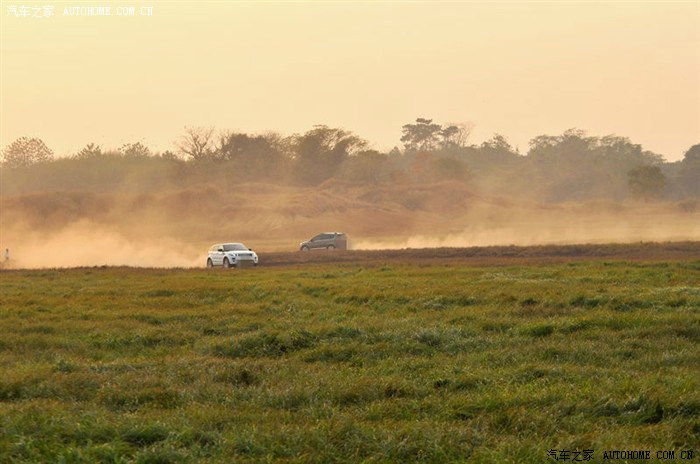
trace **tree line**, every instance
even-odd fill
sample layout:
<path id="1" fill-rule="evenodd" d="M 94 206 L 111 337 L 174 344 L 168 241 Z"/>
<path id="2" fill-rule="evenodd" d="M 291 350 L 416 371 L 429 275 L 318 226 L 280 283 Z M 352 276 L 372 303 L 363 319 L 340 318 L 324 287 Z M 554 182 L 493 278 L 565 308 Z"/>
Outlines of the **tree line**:
<path id="1" fill-rule="evenodd" d="M 662 156 L 644 149 L 627 138 L 613 135 L 598 137 L 574 128 L 556 136 L 542 135 L 531 139 L 527 154 L 522 154 L 499 133 L 479 145 L 469 142 L 471 126 L 466 124 L 439 124 L 430 119 L 418 118 L 415 122 L 402 125 L 401 146 L 384 153 L 371 148 L 368 141 L 345 129 L 318 125 L 303 133 L 284 136 L 275 132 L 252 134 L 201 127 L 188 127 L 175 143 L 176 150 L 154 153 L 142 142 L 127 143 L 117 149 L 106 150 L 91 142 L 69 157 L 58 157 L 38 138 L 21 137 L 4 148 L 1 169 L 13 174 L 4 176 L 4 193 L 49 189 L 94 190 L 124 189 L 151 190 L 167 185 L 189 185 L 205 182 L 224 184 L 261 181 L 292 185 L 315 186 L 334 178 L 354 184 L 464 182 L 483 194 L 556 202 L 602 199 L 676 200 L 700 197 L 700 143 L 690 147 L 680 162 L 666 162 Z"/>

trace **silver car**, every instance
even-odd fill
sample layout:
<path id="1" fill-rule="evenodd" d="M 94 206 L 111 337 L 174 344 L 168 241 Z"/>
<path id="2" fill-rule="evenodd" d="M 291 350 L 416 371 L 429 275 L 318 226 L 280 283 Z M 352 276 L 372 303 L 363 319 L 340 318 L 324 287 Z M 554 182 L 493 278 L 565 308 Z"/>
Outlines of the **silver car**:
<path id="1" fill-rule="evenodd" d="M 224 243 L 222 244 L 216 244 L 210 247 L 206 264 L 210 268 L 216 266 L 223 266 L 224 268 L 254 266 L 258 266 L 258 257 L 256 253 L 241 243 Z"/>
<path id="2" fill-rule="evenodd" d="M 347 234 L 340 232 L 326 232 L 317 235 L 307 241 L 300 243 L 300 251 L 307 251 L 313 249 L 326 249 L 330 250 L 335 249 L 339 249 L 346 250 L 348 243 Z"/>

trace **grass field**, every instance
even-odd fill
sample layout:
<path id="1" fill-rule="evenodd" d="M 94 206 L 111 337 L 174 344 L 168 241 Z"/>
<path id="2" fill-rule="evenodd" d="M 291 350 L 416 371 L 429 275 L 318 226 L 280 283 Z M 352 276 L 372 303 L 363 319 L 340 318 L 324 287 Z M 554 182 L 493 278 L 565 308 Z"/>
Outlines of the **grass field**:
<path id="1" fill-rule="evenodd" d="M 479 266 L 457 261 L 412 264 L 405 262 L 313 263 L 235 271 L 112 268 L 12 271 L 0 273 L 0 462 L 213 462 L 555 462 L 548 450 L 593 450 L 594 462 L 603 462 L 604 450 L 677 450 L 700 451 L 700 260 L 647 262 L 603 260 L 565 262 L 519 265 Z"/>

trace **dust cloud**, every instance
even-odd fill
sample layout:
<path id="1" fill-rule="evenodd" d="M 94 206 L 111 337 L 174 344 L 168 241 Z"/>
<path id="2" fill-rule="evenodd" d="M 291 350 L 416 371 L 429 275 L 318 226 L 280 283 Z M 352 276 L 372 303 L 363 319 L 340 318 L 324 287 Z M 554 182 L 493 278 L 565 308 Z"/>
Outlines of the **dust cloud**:
<path id="1" fill-rule="evenodd" d="M 505 223 L 501 220 L 494 222 L 486 220 L 477 220 L 480 224 L 468 226 L 462 231 L 441 235 L 418 234 L 400 239 L 355 240 L 354 249 L 372 250 L 391 249 L 450 247 L 491 246 L 509 246 L 588 244 L 678 241 L 695 240 L 700 239 L 700 216 L 680 213 L 644 216 L 623 212 L 615 218 L 594 213 L 572 218 L 565 214 L 553 214 L 545 218 L 541 217 L 536 221 L 521 221 L 515 220 L 511 223 Z"/>
<path id="2" fill-rule="evenodd" d="M 24 230 L 21 234 L 3 232 L 3 238 L 8 247 L 12 244 L 10 266 L 17 268 L 44 268 L 97 266 L 101 265 L 114 266 L 157 267 L 191 267 L 201 264 L 197 258 L 197 250 L 189 249 L 180 242 L 171 238 L 154 239 L 149 237 L 136 242 L 118 232 L 109 230 L 98 224 L 85 220 L 80 220 L 57 231 Z"/>
<path id="3" fill-rule="evenodd" d="M 264 252 L 297 251 L 300 242 L 324 231 L 342 231 L 348 234 L 352 249 L 394 249 L 411 248 L 603 243 L 700 240 L 700 207 L 697 201 L 674 203 L 617 203 L 606 201 L 563 204 L 544 204 L 478 196 L 467 188 L 454 184 L 412 186 L 390 185 L 373 186 L 327 183 L 317 188 L 252 184 L 221 187 L 203 186 L 142 194 L 62 192 L 3 196 L 0 228 L 0 249 L 10 248 L 12 257 L 8 267 L 21 268 L 77 267 L 81 266 L 204 267 L 208 246 L 222 242 L 242 242 L 259 253 L 264 264 Z"/>

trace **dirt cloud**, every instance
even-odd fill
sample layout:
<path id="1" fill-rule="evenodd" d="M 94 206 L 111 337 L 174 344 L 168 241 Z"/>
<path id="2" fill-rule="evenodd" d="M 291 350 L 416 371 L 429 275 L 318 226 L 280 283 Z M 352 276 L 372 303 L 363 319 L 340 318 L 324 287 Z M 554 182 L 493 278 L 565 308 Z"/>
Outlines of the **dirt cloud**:
<path id="1" fill-rule="evenodd" d="M 348 233 L 353 249 L 372 249 L 590 243 L 700 240 L 700 209 L 697 202 L 644 204 L 634 203 L 592 202 L 550 205 L 482 197 L 457 184 L 443 184 L 415 186 L 357 186 L 330 182 L 317 188 L 246 184 L 223 188 L 207 186 L 142 194 L 64 192 L 3 197 L 0 230 L 0 248 L 11 248 L 13 267 L 31 268 L 118 265 L 148 267 L 187 267 L 204 265 L 207 249 L 212 243 L 240 241 L 260 252 L 295 251 L 300 242 L 322 231 L 343 231 Z"/>
<path id="2" fill-rule="evenodd" d="M 135 241 L 116 231 L 111 231 L 100 225 L 86 220 L 81 220 L 55 231 L 28 231 L 4 233 L 5 244 L 12 244 L 12 253 L 11 266 L 22 268 L 71 267 L 104 265 L 150 267 L 195 267 L 199 262 L 196 249 L 187 247 L 175 239 L 167 238 L 156 240 L 149 238 Z"/>

